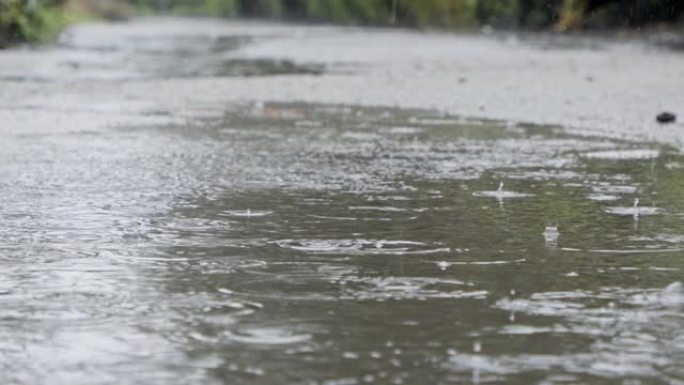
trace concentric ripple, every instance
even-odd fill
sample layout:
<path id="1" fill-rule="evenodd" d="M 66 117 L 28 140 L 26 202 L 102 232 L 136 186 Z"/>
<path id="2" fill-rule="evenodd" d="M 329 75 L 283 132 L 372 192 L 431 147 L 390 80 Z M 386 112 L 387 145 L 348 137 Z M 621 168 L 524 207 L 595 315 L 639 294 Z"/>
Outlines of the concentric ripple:
<path id="1" fill-rule="evenodd" d="M 409 241 L 379 240 L 357 239 L 311 239 L 297 240 L 289 239 L 276 241 L 275 244 L 282 248 L 311 253 L 358 255 L 395 255 L 428 254 L 446 252 L 451 250 L 447 247 L 439 247 L 421 242 Z"/>

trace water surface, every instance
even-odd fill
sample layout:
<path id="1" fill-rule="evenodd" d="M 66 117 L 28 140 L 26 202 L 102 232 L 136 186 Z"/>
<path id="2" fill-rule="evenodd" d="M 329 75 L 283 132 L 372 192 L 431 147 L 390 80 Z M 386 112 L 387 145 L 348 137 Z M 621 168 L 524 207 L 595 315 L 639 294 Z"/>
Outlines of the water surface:
<path id="1" fill-rule="evenodd" d="M 105 131 L 6 135 L 0 144 L 0 376 L 4 383 L 276 384 L 557 383 L 653 384 L 684 382 L 683 290 L 680 283 L 684 266 L 683 203 L 684 157 L 663 146 L 567 135 L 560 128 L 473 121 L 432 112 L 330 105 L 257 103 L 227 106 L 224 118 L 180 126 L 117 127 Z M 621 215 L 611 208 L 631 206 L 636 197 L 644 207 L 658 207 L 655 216 Z M 493 194 L 502 180 L 506 194 Z"/>

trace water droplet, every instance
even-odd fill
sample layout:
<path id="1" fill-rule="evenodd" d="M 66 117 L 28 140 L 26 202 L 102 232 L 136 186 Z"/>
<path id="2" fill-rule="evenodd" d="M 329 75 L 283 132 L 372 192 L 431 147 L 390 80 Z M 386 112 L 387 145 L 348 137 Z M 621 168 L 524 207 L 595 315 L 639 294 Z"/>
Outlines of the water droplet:
<path id="1" fill-rule="evenodd" d="M 477 353 L 481 352 L 482 348 L 481 342 L 479 341 L 475 341 L 473 344 L 473 352 Z"/>

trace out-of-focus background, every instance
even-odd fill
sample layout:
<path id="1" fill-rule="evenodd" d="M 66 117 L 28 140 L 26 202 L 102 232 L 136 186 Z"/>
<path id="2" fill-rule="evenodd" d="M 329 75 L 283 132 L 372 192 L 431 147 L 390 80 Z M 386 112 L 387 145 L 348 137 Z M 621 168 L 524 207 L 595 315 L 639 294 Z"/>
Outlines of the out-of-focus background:
<path id="1" fill-rule="evenodd" d="M 281 19 L 293 21 L 321 23 L 328 22 L 356 25 L 370 25 L 430 28 L 471 28 L 482 26 L 497 28 L 550 29 L 561 31 L 573 31 L 583 29 L 638 29 L 645 26 L 680 25 L 684 8 L 684 2 L 675 0 L 450 0 L 0 0 L 0 44 L 5 45 L 16 42 L 47 40 L 65 26 L 79 20 L 95 18 L 126 19 L 136 15 L 161 14 Z"/>

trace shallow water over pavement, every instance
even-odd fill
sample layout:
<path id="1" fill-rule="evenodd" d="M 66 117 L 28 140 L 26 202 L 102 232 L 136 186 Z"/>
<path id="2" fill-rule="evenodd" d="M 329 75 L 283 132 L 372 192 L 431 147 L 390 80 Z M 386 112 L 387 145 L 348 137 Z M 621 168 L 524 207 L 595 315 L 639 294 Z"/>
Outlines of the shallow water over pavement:
<path id="1" fill-rule="evenodd" d="M 684 157 L 664 146 L 567 135 L 561 128 L 474 121 L 432 112 L 330 105 L 254 103 L 227 106 L 224 118 L 177 126 L 119 127 L 101 131 L 6 135 L 0 144 L 0 377 L 4 383 L 138 384 L 239 383 L 273 384 L 560 383 L 650 384 L 684 382 L 683 288 L 684 240 L 682 233 Z M 632 211 L 635 197 L 648 215 Z"/>

